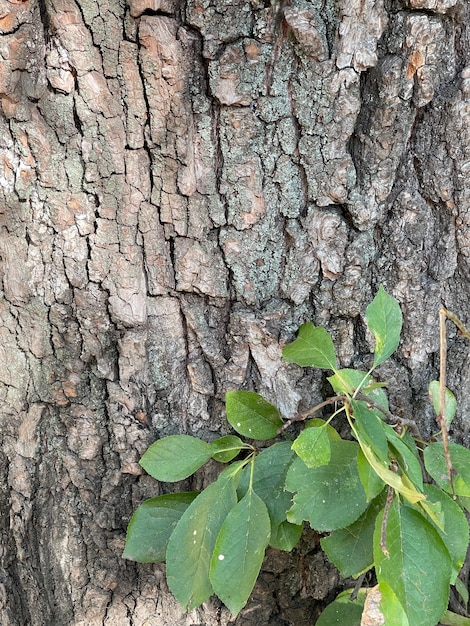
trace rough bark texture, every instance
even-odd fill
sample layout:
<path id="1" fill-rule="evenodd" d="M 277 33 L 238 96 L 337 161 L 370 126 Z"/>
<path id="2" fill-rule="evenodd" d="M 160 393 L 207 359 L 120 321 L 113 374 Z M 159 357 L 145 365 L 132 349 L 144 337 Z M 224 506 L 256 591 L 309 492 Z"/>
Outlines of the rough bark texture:
<path id="1" fill-rule="evenodd" d="M 216 600 L 184 616 L 165 586 L 163 565 L 137 565 L 120 559 L 127 522 L 137 503 L 166 489 L 144 475 L 137 461 L 155 437 L 190 432 L 210 439 L 229 431 L 224 420 L 224 391 L 235 388 L 256 389 L 279 406 L 285 417 L 319 400 L 325 388 L 321 376 L 281 363 L 279 345 L 290 339 L 303 320 L 325 325 L 333 333 L 343 366 L 369 364 L 372 343 L 364 327 L 364 309 L 381 283 L 400 301 L 405 319 L 403 339 L 395 358 L 382 368 L 396 413 L 418 419 L 423 433 L 435 429 L 426 391 L 429 380 L 437 377 L 438 310 L 442 302 L 469 323 L 470 233 L 470 11 L 464 0 L 25 0 L 0 0 L 0 323 L 0 622 L 2 626 L 225 625 L 234 622 Z M 313 623 L 323 603 L 339 587 L 339 577 L 310 536 L 294 555 L 270 552 L 252 600 L 234 623 L 302 626 Z M 451 331 L 449 385 L 456 391 L 460 408 L 452 436 L 468 445 L 470 401 L 469 348 Z M 207 480 L 200 472 L 195 486 Z"/>

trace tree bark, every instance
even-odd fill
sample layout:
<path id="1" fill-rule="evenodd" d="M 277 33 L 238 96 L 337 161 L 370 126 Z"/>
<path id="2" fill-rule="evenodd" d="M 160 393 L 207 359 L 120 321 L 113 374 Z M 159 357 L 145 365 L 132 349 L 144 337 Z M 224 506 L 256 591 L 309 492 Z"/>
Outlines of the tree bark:
<path id="1" fill-rule="evenodd" d="M 470 253 L 470 9 L 463 0 L 0 0 L 0 281 L 0 621 L 3 626 L 65 626 L 311 624 L 342 582 L 320 551 L 317 536 L 308 536 L 294 555 L 270 552 L 251 601 L 234 622 L 216 599 L 185 615 L 166 588 L 163 565 L 138 565 L 121 559 L 127 523 L 134 508 L 144 499 L 171 489 L 146 477 L 137 460 L 155 438 L 184 432 L 210 439 L 230 431 L 224 417 L 224 393 L 232 388 L 256 389 L 288 416 L 323 399 L 326 385 L 322 375 L 282 363 L 280 344 L 291 340 L 299 324 L 308 320 L 327 327 L 334 337 L 342 366 L 365 367 L 371 360 L 372 341 L 365 329 L 364 310 L 381 284 L 401 302 L 405 323 L 399 351 L 379 372 L 387 382 L 394 413 L 417 420 L 423 434 L 437 430 L 427 398 L 428 381 L 438 377 L 438 311 L 442 302 L 468 324 Z M 460 407 L 451 437 L 469 445 L 470 375 L 467 345 L 450 328 L 448 385 L 456 393 Z M 200 487 L 216 469 L 199 472 L 191 487 Z"/>

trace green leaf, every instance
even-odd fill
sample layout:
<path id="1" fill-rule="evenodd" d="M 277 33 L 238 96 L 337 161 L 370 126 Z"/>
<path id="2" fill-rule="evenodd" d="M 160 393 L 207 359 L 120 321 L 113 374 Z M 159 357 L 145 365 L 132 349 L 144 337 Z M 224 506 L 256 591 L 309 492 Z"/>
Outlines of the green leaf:
<path id="1" fill-rule="evenodd" d="M 374 362 L 374 366 L 377 366 L 384 362 L 397 348 L 399 344 L 402 325 L 402 314 L 398 303 L 394 298 L 387 294 L 381 285 L 376 296 L 366 309 L 366 318 L 368 327 L 374 335 L 375 339 Z"/>
<path id="2" fill-rule="evenodd" d="M 368 570 L 374 565 L 373 550 L 373 538 L 376 519 L 379 512 L 383 508 L 386 496 L 382 495 L 374 500 L 356 522 L 345 528 L 333 531 L 329 536 L 321 539 L 321 546 L 331 562 L 338 568 L 343 578 L 356 577 Z"/>
<path id="3" fill-rule="evenodd" d="M 292 524 L 285 520 L 286 521 L 271 525 L 271 535 L 269 545 L 273 548 L 285 551 L 291 551 L 297 544 L 301 537 L 303 526 Z"/>
<path id="4" fill-rule="evenodd" d="M 336 441 L 341 440 L 341 437 L 335 429 L 328 423 L 324 420 L 320 418 L 312 418 L 305 423 L 305 428 L 317 428 L 325 426 L 330 441 Z"/>
<path id="5" fill-rule="evenodd" d="M 374 557 L 378 582 L 387 584 L 399 600 L 411 624 L 423 626 L 435 626 L 446 609 L 448 604 L 451 569 L 450 556 L 436 529 L 418 512 L 395 498 L 388 511 L 388 516 L 383 530 L 383 514 L 378 515 L 374 537 Z M 383 550 L 381 543 L 385 534 L 386 554 Z"/>
<path id="6" fill-rule="evenodd" d="M 126 537 L 126 543 L 122 557 L 142 563 L 164 561 L 168 541 L 173 530 L 186 509 L 198 494 L 198 492 L 186 492 L 159 496 L 146 500 L 138 507 L 132 516 L 128 525 Z"/>
<path id="7" fill-rule="evenodd" d="M 292 449 L 304 462 L 309 468 L 325 465 L 329 462 L 331 454 L 329 437 L 325 426 L 304 429 L 296 439 L 292 445 Z"/>
<path id="8" fill-rule="evenodd" d="M 470 451 L 462 446 L 453 442 L 449 442 L 449 449 L 452 465 L 455 472 L 453 476 L 453 483 L 456 495 L 466 497 L 470 497 Z M 440 441 L 426 447 L 424 451 L 424 461 L 426 469 L 431 476 L 442 489 L 451 494 L 452 490 L 447 472 L 447 469 L 443 445 Z"/>
<path id="9" fill-rule="evenodd" d="M 387 396 L 381 387 L 382 383 L 375 383 L 375 380 L 366 372 L 359 370 L 345 368 L 339 370 L 333 375 L 327 378 L 336 394 L 340 394 L 345 393 L 351 396 L 356 390 L 360 389 L 364 394 L 369 396 L 375 403 L 388 410 L 388 401 Z M 383 420 L 383 415 L 379 410 L 375 409 L 379 417 Z"/>
<path id="10" fill-rule="evenodd" d="M 358 439 L 370 447 L 379 461 L 386 463 L 388 462 L 388 444 L 385 429 L 386 424 L 382 420 L 377 417 L 376 413 L 368 408 L 366 403 L 362 401 L 351 400 L 351 404 L 353 411 L 353 415 L 355 419 L 354 428 L 354 432 Z"/>
<path id="11" fill-rule="evenodd" d="M 334 346 L 330 336 L 324 328 L 315 326 L 309 322 L 302 325 L 299 329 L 297 338 L 291 343 L 286 345 L 283 349 L 282 353 L 285 361 L 302 366 L 307 366 L 316 367 L 324 369 L 336 370 L 337 366 L 336 356 Z"/>
<path id="12" fill-rule="evenodd" d="M 444 406 L 444 418 L 447 426 L 450 425 L 456 413 L 457 406 L 457 402 L 454 394 L 446 387 L 445 389 Z M 428 389 L 430 397 L 436 416 L 439 416 L 440 412 L 440 385 L 439 381 L 431 381 Z"/>
<path id="13" fill-rule="evenodd" d="M 400 476 L 396 473 L 384 465 L 384 463 L 377 459 L 370 447 L 361 441 L 360 443 L 362 451 L 367 461 L 382 480 L 396 491 L 403 495 L 410 503 L 415 503 L 426 498 L 424 495 L 414 487 L 413 483 L 408 479 L 406 475 Z"/>
<path id="14" fill-rule="evenodd" d="M 266 506 L 253 490 L 249 490 L 228 515 L 219 533 L 211 560 L 210 571 L 210 578 L 214 591 L 235 617 L 246 603 L 256 581 L 263 561 L 265 550 L 269 542 L 271 525 L 269 515 Z"/>
<path id="15" fill-rule="evenodd" d="M 439 621 L 442 626 L 470 626 L 470 618 L 459 615 L 450 611 L 446 611 Z"/>
<path id="16" fill-rule="evenodd" d="M 197 438 L 187 435 L 175 435 L 159 439 L 149 447 L 140 460 L 140 465 L 155 479 L 165 482 L 173 482 L 183 480 L 192 474 L 211 458 L 213 451 L 211 445 Z"/>
<path id="17" fill-rule="evenodd" d="M 367 506 L 365 493 L 360 480 L 357 467 L 358 446 L 355 442 L 345 441 L 331 441 L 331 458 L 329 464 L 315 468 L 308 468 L 300 458 L 295 459 L 287 473 L 286 488 L 292 492 L 296 492 L 293 505 L 287 513 L 287 520 L 298 525 L 305 520 L 309 522 L 314 529 L 321 531 L 329 531 L 344 527 L 355 521 L 363 513 Z"/>
<path id="18" fill-rule="evenodd" d="M 378 589 L 381 596 L 380 606 L 380 610 L 385 620 L 384 624 L 388 626 L 409 626 L 409 622 L 405 612 L 397 597 L 389 586 L 384 581 L 378 584 Z"/>
<path id="19" fill-rule="evenodd" d="M 353 589 L 348 589 L 339 594 L 333 602 L 327 606 L 320 616 L 316 623 L 316 626 L 361 626 L 361 618 L 366 597 L 366 590 L 361 588 L 355 601 L 350 599 Z"/>
<path id="20" fill-rule="evenodd" d="M 390 444 L 390 453 L 395 458 L 402 473 L 408 477 L 412 483 L 418 490 L 422 491 L 423 485 L 423 480 L 422 469 L 417 450 L 414 444 L 412 448 L 399 437 L 394 429 L 389 424 L 384 424 L 384 429 L 387 439 Z"/>
<path id="21" fill-rule="evenodd" d="M 167 581 L 171 591 L 184 608 L 190 610 L 207 600 L 213 592 L 209 577 L 210 560 L 218 534 L 226 517 L 237 503 L 236 490 L 236 471 L 240 469 L 242 462 L 230 466 L 223 471 L 217 480 L 206 488 L 194 501 L 183 514 L 170 537 L 168 544 L 166 556 L 166 569 Z"/>
<path id="22" fill-rule="evenodd" d="M 219 462 L 226 463 L 232 461 L 239 453 L 243 449 L 247 447 L 240 438 L 234 435 L 227 435 L 210 442 L 213 449 L 212 458 Z"/>
<path id="23" fill-rule="evenodd" d="M 268 447 L 255 457 L 252 481 L 252 487 L 257 494 L 266 504 L 272 523 L 277 524 L 286 520 L 286 513 L 292 503 L 292 493 L 285 490 L 286 475 L 296 456 L 292 450 L 290 442 L 281 442 Z M 238 488 L 239 497 L 243 497 L 249 489 L 251 468 L 247 466 L 243 471 Z"/>
<path id="24" fill-rule="evenodd" d="M 452 584 L 454 584 L 458 574 L 465 560 L 469 543 L 469 527 L 466 516 L 458 504 L 447 494 L 433 485 L 426 484 L 424 487 L 424 492 L 430 502 L 436 503 L 440 503 L 443 519 L 443 530 L 436 525 L 436 529 L 445 545 L 451 557 L 453 570 L 452 577 Z"/>
<path id="25" fill-rule="evenodd" d="M 361 482 L 365 491 L 367 501 L 369 502 L 383 491 L 385 485 L 384 481 L 380 478 L 366 458 L 362 450 L 359 450 L 358 456 L 357 458 L 358 470 Z"/>
<path id="26" fill-rule="evenodd" d="M 469 600 L 469 591 L 467 587 L 463 581 L 462 581 L 458 576 L 454 582 L 455 588 L 461 599 L 464 607 L 467 607 Z"/>
<path id="27" fill-rule="evenodd" d="M 226 393 L 226 407 L 227 419 L 231 425 L 239 434 L 253 439 L 262 440 L 267 440 L 276 437 L 279 429 L 283 424 L 278 411 L 275 407 L 257 393 L 249 391 L 231 391 Z"/>

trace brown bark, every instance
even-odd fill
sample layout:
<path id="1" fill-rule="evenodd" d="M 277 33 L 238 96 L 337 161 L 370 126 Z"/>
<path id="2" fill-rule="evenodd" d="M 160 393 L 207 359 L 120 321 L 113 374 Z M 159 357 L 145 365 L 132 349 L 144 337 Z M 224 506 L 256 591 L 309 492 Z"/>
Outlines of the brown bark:
<path id="1" fill-rule="evenodd" d="M 437 377 L 438 311 L 442 302 L 468 323 L 470 256 L 470 193 L 467 178 L 470 144 L 470 14 L 466 0 L 127 0 L 0 0 L 0 290 L 0 623 L 5 626 L 72 626 L 230 624 L 230 614 L 215 600 L 184 616 L 165 586 L 163 565 L 137 565 L 120 559 L 129 515 L 139 502 L 168 488 L 145 476 L 137 461 L 154 438 L 183 432 L 211 438 L 228 431 L 223 408 L 224 392 L 238 387 L 257 389 L 287 416 L 322 399 L 323 378 L 281 362 L 280 347 L 304 320 L 324 325 L 333 333 L 343 367 L 368 363 L 372 345 L 363 322 L 364 309 L 381 283 L 400 301 L 406 322 L 398 355 L 380 372 L 389 382 L 393 411 L 418 420 L 423 433 L 436 429 L 426 397 L 428 381 Z M 254 596 L 235 624 L 309 625 L 341 582 L 311 536 L 294 555 L 270 552 Z M 455 334 L 450 339 L 448 385 L 456 392 L 460 407 L 452 437 L 468 445 L 468 350 Z"/>

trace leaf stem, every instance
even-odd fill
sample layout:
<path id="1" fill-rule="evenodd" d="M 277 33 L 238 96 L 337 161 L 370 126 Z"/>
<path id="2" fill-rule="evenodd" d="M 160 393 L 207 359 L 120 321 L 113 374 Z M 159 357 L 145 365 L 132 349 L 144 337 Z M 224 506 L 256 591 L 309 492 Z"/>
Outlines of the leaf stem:
<path id="1" fill-rule="evenodd" d="M 254 462 L 256 454 L 255 456 L 254 452 L 251 456 L 250 478 L 249 483 L 249 490 L 252 491 L 253 480 L 254 472 Z"/>
<path id="2" fill-rule="evenodd" d="M 356 399 L 361 392 L 361 390 L 364 384 L 371 375 L 374 370 L 376 366 L 374 364 L 370 369 L 364 376 L 354 393 L 352 397 L 354 399 Z"/>

